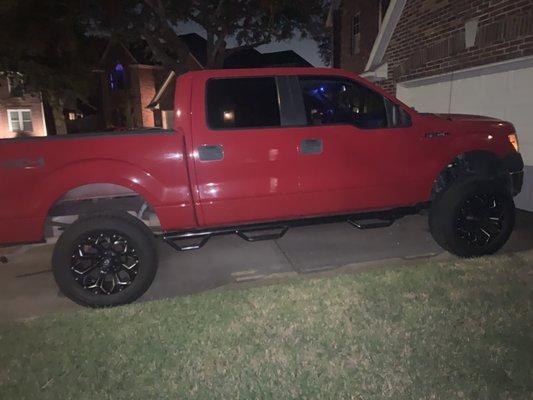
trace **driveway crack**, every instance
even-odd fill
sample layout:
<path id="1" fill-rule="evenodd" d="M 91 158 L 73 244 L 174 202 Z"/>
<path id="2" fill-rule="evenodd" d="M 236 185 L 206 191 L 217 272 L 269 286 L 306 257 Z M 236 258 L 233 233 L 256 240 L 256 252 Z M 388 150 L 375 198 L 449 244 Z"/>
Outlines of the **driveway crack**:
<path id="1" fill-rule="evenodd" d="M 283 255 L 291 267 L 294 272 L 299 273 L 299 272 L 296 267 L 296 266 L 288 255 L 278 242 L 278 240 L 274 240 L 275 245 L 276 245 L 279 250 Z"/>

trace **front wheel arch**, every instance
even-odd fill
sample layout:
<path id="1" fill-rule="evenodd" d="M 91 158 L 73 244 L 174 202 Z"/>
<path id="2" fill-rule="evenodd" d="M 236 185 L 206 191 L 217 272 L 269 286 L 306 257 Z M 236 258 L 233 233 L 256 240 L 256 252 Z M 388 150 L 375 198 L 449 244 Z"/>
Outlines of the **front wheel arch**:
<path id="1" fill-rule="evenodd" d="M 460 154 L 453 158 L 441 171 L 434 181 L 431 191 L 430 201 L 435 201 L 457 180 L 466 176 L 475 176 L 479 179 L 499 180 L 499 183 L 508 189 L 510 183 L 504 167 L 497 155 L 491 152 L 480 150 Z"/>

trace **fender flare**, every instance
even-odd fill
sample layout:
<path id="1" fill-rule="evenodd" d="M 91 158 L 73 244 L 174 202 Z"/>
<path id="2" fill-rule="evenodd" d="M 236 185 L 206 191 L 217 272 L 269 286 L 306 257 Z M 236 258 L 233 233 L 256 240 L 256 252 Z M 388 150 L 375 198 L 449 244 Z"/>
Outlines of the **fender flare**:
<path id="1" fill-rule="evenodd" d="M 154 207 L 161 203 L 165 194 L 165 189 L 164 185 L 147 172 L 131 164 L 125 162 L 107 159 L 92 159 L 68 164 L 50 173 L 46 178 L 33 188 L 34 198 L 40 200 L 36 203 L 35 214 L 40 216 L 44 220 L 49 211 L 64 195 L 72 190 L 86 185 L 104 183 L 117 185 L 129 189 L 137 194 Z M 112 175 L 108 171 L 113 171 Z"/>
<path id="2" fill-rule="evenodd" d="M 440 193 L 454 181 L 460 174 L 465 173 L 475 174 L 483 177 L 492 178 L 504 177 L 505 169 L 502 162 L 495 153 L 484 150 L 474 150 L 459 154 L 452 159 L 440 172 L 437 176 L 432 186 L 430 198 L 431 201 L 435 200 Z"/>

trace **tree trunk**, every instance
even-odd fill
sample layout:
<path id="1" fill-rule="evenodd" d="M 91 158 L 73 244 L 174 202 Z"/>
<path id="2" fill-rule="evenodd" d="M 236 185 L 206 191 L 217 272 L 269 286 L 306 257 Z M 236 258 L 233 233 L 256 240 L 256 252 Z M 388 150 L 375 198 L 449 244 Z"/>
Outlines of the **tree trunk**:
<path id="1" fill-rule="evenodd" d="M 67 135 L 67 128 L 65 119 L 64 114 L 64 103 L 60 96 L 53 93 L 48 93 L 47 97 L 51 108 L 55 127 L 56 131 L 56 135 Z"/>
<path id="2" fill-rule="evenodd" d="M 51 104 L 52 111 L 56 132 L 57 135 L 66 135 L 67 133 L 67 128 L 62 106 L 58 104 Z"/>

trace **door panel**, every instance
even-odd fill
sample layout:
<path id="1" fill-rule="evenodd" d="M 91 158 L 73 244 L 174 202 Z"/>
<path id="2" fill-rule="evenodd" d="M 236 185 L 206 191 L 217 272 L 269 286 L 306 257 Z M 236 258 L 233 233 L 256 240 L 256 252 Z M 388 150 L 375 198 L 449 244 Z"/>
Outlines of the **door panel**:
<path id="1" fill-rule="evenodd" d="M 418 202 L 424 198 L 427 184 L 418 178 L 417 169 L 430 156 L 423 151 L 424 141 L 423 133 L 407 123 L 408 116 L 394 117 L 396 121 L 390 121 L 390 110 L 394 105 L 365 88 L 352 88 L 348 85 L 359 85 L 342 79 L 322 77 L 305 78 L 301 89 L 305 99 L 308 126 L 289 129 L 299 147 L 297 158 L 297 177 L 301 203 L 301 211 L 307 215 L 350 212 L 407 205 Z M 321 151 L 316 154 L 306 154 L 305 147 L 308 140 L 320 142 Z M 360 96 L 368 96 L 361 101 Z M 356 101 L 346 97 L 355 97 Z"/>
<path id="2" fill-rule="evenodd" d="M 207 102 L 213 113 L 207 118 L 212 127 L 207 127 L 204 100 L 206 93 L 207 80 L 197 80 L 194 84 L 193 92 L 199 94 L 193 98 L 193 146 L 196 151 L 194 164 L 197 180 L 197 188 L 200 201 L 200 212 L 201 224 L 209 226 L 279 219 L 291 217 L 298 202 L 295 163 L 296 159 L 295 142 L 285 129 L 280 127 L 245 127 L 241 125 L 267 124 L 273 121 L 280 125 L 280 117 L 275 111 L 272 104 L 263 104 L 262 96 L 269 91 L 275 90 L 274 78 L 267 82 L 252 81 L 255 78 L 241 78 L 246 82 L 234 82 L 228 87 L 223 83 L 219 82 L 214 85 L 214 90 L 221 91 L 217 98 Z M 253 85 L 259 85 L 258 90 L 262 93 L 253 93 Z M 256 112 L 260 117 L 255 118 Z"/>

